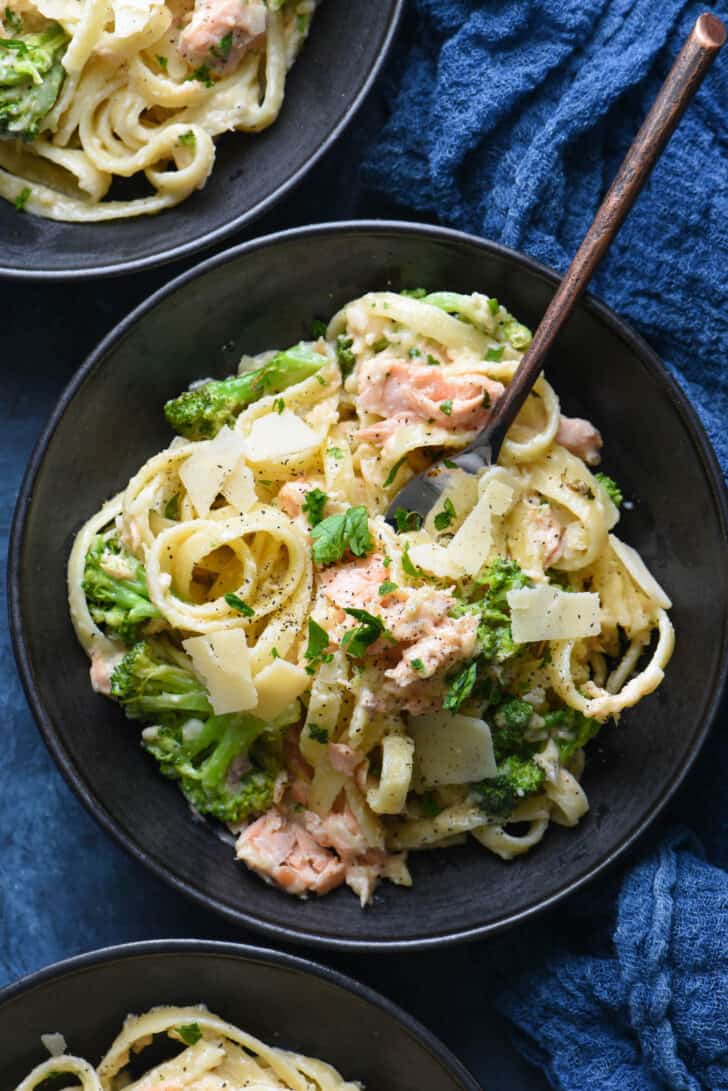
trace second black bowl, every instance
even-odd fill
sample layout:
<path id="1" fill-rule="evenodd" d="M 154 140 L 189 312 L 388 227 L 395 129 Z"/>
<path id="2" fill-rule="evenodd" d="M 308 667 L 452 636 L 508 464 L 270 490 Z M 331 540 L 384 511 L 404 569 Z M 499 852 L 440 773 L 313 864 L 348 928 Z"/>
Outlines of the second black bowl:
<path id="1" fill-rule="evenodd" d="M 576 829 L 551 828 L 539 848 L 507 865 L 477 845 L 413 855 L 414 890 L 382 885 L 372 907 L 363 912 L 348 889 L 302 903 L 268 886 L 234 861 L 231 841 L 213 824 L 194 820 L 176 786 L 163 780 L 138 744 L 138 728 L 89 687 L 86 658 L 74 639 L 65 598 L 65 564 L 73 537 L 83 520 L 122 486 L 143 461 L 170 441 L 160 406 L 194 378 L 233 372 L 240 355 L 294 342 L 310 333 L 311 319 L 329 316 L 343 303 L 373 288 L 421 286 L 493 293 L 526 323 L 537 323 L 553 291 L 556 277 L 524 256 L 454 232 L 414 225 L 354 224 L 303 229 L 240 247 L 209 261 L 175 281 L 122 323 L 95 352 L 66 391 L 34 455 L 19 501 L 10 558 L 11 610 L 17 655 L 27 692 L 49 746 L 66 777 L 95 816 L 148 867 L 194 898 L 236 921 L 291 940 L 354 948 L 422 946 L 483 935 L 530 916 L 589 880 L 633 843 L 673 793 L 697 753 L 715 710 L 726 671 L 728 600 L 725 497 L 719 471 L 695 414 L 649 348 L 603 306 L 591 300 L 580 305 L 560 340 L 548 370 L 566 412 L 593 419 L 605 437 L 605 465 L 636 503 L 623 517 L 623 537 L 638 548 L 674 601 L 677 648 L 661 689 L 603 732 L 584 777 L 592 809 Z"/>

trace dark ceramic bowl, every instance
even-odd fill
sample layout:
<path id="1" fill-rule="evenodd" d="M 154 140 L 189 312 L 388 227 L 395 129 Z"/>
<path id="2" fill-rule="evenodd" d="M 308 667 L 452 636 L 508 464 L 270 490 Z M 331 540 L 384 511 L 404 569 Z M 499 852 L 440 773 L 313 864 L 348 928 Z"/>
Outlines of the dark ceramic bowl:
<path id="1" fill-rule="evenodd" d="M 19 498 L 10 556 L 11 614 L 17 657 L 28 696 L 49 747 L 66 777 L 93 814 L 138 858 L 179 889 L 229 918 L 287 940 L 355 948 L 424 946 L 485 935 L 536 913 L 590 880 L 634 842 L 670 798 L 695 757 L 714 714 L 726 673 L 728 580 L 725 496 L 716 462 L 693 410 L 648 346 L 601 304 L 591 299 L 578 306 L 547 369 L 567 412 L 593 419 L 605 435 L 605 468 L 622 484 L 635 506 L 623 514 L 622 536 L 638 548 L 675 602 L 676 651 L 661 689 L 624 715 L 619 728 L 606 727 L 584 775 L 592 810 L 576 829 L 551 828 L 541 846 L 517 861 L 506 864 L 477 845 L 412 855 L 413 890 L 383 884 L 372 907 L 363 912 L 347 888 L 303 903 L 272 888 L 234 862 L 231 841 L 217 825 L 193 820 L 177 787 L 163 780 L 138 744 L 138 731 L 113 704 L 91 691 L 85 657 L 72 634 L 65 598 L 65 564 L 75 531 L 105 498 L 122 488 L 140 464 L 169 441 L 161 404 L 199 375 L 231 373 L 241 353 L 292 343 L 309 332 L 312 318 L 329 316 L 344 302 L 374 287 L 438 287 L 494 293 L 527 323 L 536 324 L 554 290 L 555 275 L 520 254 L 454 232 L 417 225 L 364 223 L 303 229 L 254 242 L 211 259 L 156 294 L 109 335 L 69 385 L 35 451 Z"/>
<path id="2" fill-rule="evenodd" d="M 313 962 L 277 952 L 227 943 L 177 940 L 153 941 L 110 948 L 64 961 L 29 976 L 0 992 L 0 1023 L 3 1045 L 0 1055 L 0 1087 L 12 1088 L 47 1055 L 39 1035 L 57 1031 L 65 1036 L 69 1051 L 97 1063 L 119 1032 L 126 1015 L 164 1004 L 205 1004 L 212 1011 L 269 1043 L 329 1061 L 349 1080 L 361 1080 L 370 1091 L 479 1091 L 478 1084 L 457 1059 L 423 1026 L 386 999 L 353 980 Z"/>
<path id="3" fill-rule="evenodd" d="M 276 122 L 262 133 L 228 133 L 218 140 L 215 167 L 204 188 L 177 206 L 159 214 L 106 223 L 77 224 L 56 222 L 31 215 L 19 215 L 11 203 L 0 200 L 0 275 L 44 279 L 111 275 L 161 264 L 214 245 L 263 213 L 300 181 L 352 119 L 372 85 L 393 40 L 404 0 L 322 0 L 313 21 L 310 35 L 288 76 L 284 106 Z"/>

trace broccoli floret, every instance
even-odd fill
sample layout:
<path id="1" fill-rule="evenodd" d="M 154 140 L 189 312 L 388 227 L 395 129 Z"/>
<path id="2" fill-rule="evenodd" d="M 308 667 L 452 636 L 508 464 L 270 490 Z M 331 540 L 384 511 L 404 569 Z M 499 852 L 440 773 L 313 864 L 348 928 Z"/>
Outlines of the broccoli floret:
<path id="1" fill-rule="evenodd" d="M 514 589 L 530 586 L 530 581 L 517 563 L 498 556 L 478 577 L 477 582 L 486 588 L 482 598 L 473 603 L 461 603 L 453 609 L 453 616 L 473 614 L 479 617 L 478 640 L 481 653 L 486 660 L 501 663 L 515 655 L 520 646 L 513 641 L 510 624 L 510 609 L 507 602 L 507 593 Z"/>
<path id="2" fill-rule="evenodd" d="M 526 741 L 525 734 L 534 711 L 531 704 L 516 697 L 502 703 L 497 709 L 493 718 L 493 742 L 496 761 L 500 762 L 511 755 L 527 758 L 531 756 L 537 748 L 534 744 Z"/>
<path id="3" fill-rule="evenodd" d="M 518 321 L 509 314 L 500 326 L 499 333 L 499 338 L 503 340 L 509 341 L 513 348 L 519 351 L 525 351 L 531 343 L 532 339 L 532 334 L 530 329 Z"/>
<path id="4" fill-rule="evenodd" d="M 619 485 L 612 478 L 603 472 L 599 472 L 594 475 L 596 479 L 603 487 L 616 507 L 620 508 L 624 499 L 622 491 Z"/>
<path id="5" fill-rule="evenodd" d="M 544 718 L 546 727 L 558 746 L 562 763 L 567 761 L 575 751 L 584 747 L 593 738 L 597 735 L 602 726 L 600 722 L 593 718 L 584 716 L 581 712 L 569 707 L 564 708 L 547 713 Z"/>
<path id="6" fill-rule="evenodd" d="M 522 799 L 539 791 L 543 785 L 545 777 L 543 770 L 532 760 L 511 756 L 499 766 L 495 777 L 486 779 L 473 786 L 478 804 L 485 813 L 495 816 L 508 817 Z"/>
<path id="7" fill-rule="evenodd" d="M 16 38 L 0 38 L 0 138 L 20 138 L 26 141 L 33 140 L 39 133 L 43 120 L 56 102 L 65 76 L 65 71 L 61 62 L 68 40 L 64 30 L 57 24 L 52 24 L 40 33 L 20 35 Z"/>
<path id="8" fill-rule="evenodd" d="M 232 424 L 244 408 L 264 395 L 276 394 L 316 373 L 327 361 L 325 357 L 303 342 L 285 351 L 278 353 L 262 367 L 220 380 L 213 380 L 188 391 L 166 403 L 164 410 L 167 421 L 176 432 L 191 440 L 207 439 L 215 436 L 222 427 Z"/>
<path id="9" fill-rule="evenodd" d="M 143 746 L 159 763 L 162 774 L 176 780 L 188 801 L 198 812 L 228 823 L 240 822 L 249 815 L 267 810 L 273 803 L 275 772 L 252 767 L 247 755 L 251 746 L 267 725 L 262 721 L 244 712 L 209 717 L 205 722 L 194 718 L 177 727 L 152 727 L 143 732 Z"/>
<path id="10" fill-rule="evenodd" d="M 136 644 L 124 657 L 113 672 L 111 680 L 111 695 L 120 702 L 129 718 L 175 727 L 195 713 L 210 716 L 212 709 L 207 691 L 192 671 L 186 656 L 164 639 L 150 639 Z"/>
<path id="11" fill-rule="evenodd" d="M 159 612 L 149 599 L 144 565 L 122 547 L 117 538 L 112 535 L 96 535 L 86 556 L 84 572 L 83 587 L 90 613 L 96 623 L 105 627 L 128 644 L 134 644 L 140 637 L 149 621 L 160 618 Z"/>

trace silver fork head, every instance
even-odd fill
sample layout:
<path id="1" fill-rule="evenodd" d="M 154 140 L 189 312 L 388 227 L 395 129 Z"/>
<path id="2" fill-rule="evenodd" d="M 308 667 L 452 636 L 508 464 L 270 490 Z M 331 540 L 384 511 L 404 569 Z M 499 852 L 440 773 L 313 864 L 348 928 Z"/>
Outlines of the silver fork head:
<path id="1" fill-rule="evenodd" d="M 406 512 L 416 512 L 423 520 L 435 506 L 443 493 L 447 489 L 453 468 L 473 474 L 478 473 L 490 465 L 490 445 L 478 440 L 459 452 L 447 455 L 447 466 L 444 460 L 438 461 L 425 471 L 414 477 L 399 491 L 387 509 L 385 519 L 393 526 L 397 526 L 396 514 L 401 508 Z"/>

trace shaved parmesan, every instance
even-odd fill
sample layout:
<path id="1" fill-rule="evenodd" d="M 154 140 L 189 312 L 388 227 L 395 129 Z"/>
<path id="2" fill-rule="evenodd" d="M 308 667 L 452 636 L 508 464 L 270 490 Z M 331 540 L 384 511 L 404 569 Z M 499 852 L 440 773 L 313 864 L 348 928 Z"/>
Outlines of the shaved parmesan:
<path id="1" fill-rule="evenodd" d="M 409 730 L 415 742 L 414 769 L 414 787 L 419 790 L 444 785 L 476 782 L 497 775 L 490 729 L 485 721 L 473 717 L 441 711 L 417 717 L 410 717 Z"/>
<path id="2" fill-rule="evenodd" d="M 580 592 L 566 592 L 559 588 L 544 584 L 536 587 L 511 590 L 507 595 L 508 604 L 511 609 L 511 629 L 514 640 L 518 643 L 537 642 L 543 640 L 568 640 L 598 635 L 601 631 L 599 594 Z"/>
<path id="3" fill-rule="evenodd" d="M 464 568 L 453 559 L 449 549 L 434 543 L 423 543 L 411 546 L 408 552 L 411 561 L 419 568 L 440 578 L 456 580 L 464 576 Z"/>
<path id="4" fill-rule="evenodd" d="M 238 466 L 245 452 L 245 446 L 242 437 L 225 425 L 218 433 L 214 439 L 200 444 L 180 466 L 179 476 L 200 518 L 206 518 L 215 499 L 223 491 L 230 476 Z"/>
<path id="5" fill-rule="evenodd" d="M 294 702 L 310 686 L 310 678 L 304 669 L 281 659 L 276 659 L 256 675 L 255 681 L 258 703 L 254 710 L 257 717 L 264 720 L 274 719 Z"/>
<path id="6" fill-rule="evenodd" d="M 673 603 L 649 571 L 637 550 L 623 542 L 611 533 L 608 538 L 614 552 L 638 587 L 661 608 L 669 609 Z"/>
<path id="7" fill-rule="evenodd" d="M 481 493 L 480 498 L 455 535 L 447 548 L 450 561 L 470 575 L 476 574 L 488 560 L 492 543 L 492 521 L 494 516 L 501 516 L 507 513 L 516 498 L 516 491 L 505 471 L 496 467 L 484 474 L 479 486 Z"/>
<path id="8" fill-rule="evenodd" d="M 241 458 L 223 483 L 221 491 L 225 497 L 241 514 L 245 514 L 257 501 L 257 497 L 253 473 L 245 463 L 245 458 Z"/>
<path id="9" fill-rule="evenodd" d="M 240 629 L 231 629 L 186 639 L 181 643 L 191 658 L 195 669 L 206 685 L 215 715 L 254 709 L 258 702 L 258 694 L 252 680 L 249 651 L 244 632 Z"/>
<path id="10" fill-rule="evenodd" d="M 66 1053 L 67 1045 L 65 1038 L 61 1033 L 56 1032 L 52 1033 L 41 1034 L 40 1038 L 43 1045 L 52 1057 L 58 1057 Z"/>
<path id="11" fill-rule="evenodd" d="M 289 456 L 310 452 L 321 445 L 321 436 L 294 413 L 286 409 L 282 413 L 272 412 L 256 419 L 253 423 L 246 441 L 246 446 L 248 461 L 256 463 L 263 462 L 275 462 Z"/>

